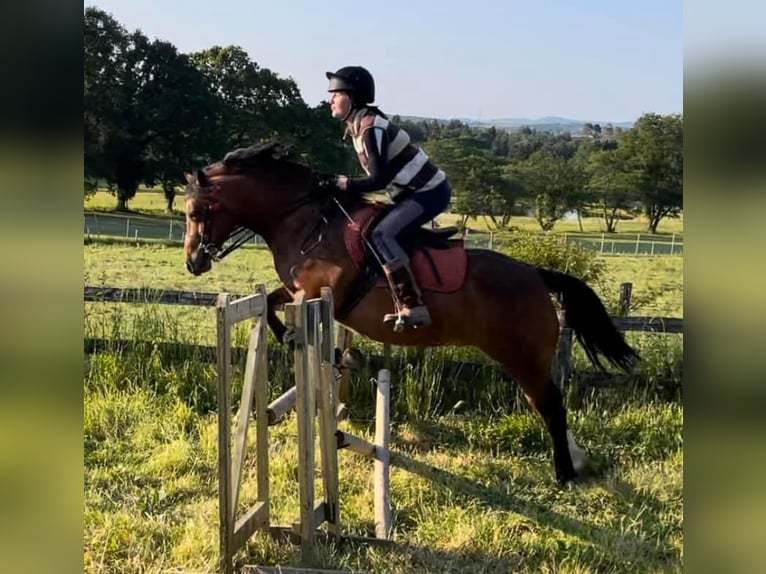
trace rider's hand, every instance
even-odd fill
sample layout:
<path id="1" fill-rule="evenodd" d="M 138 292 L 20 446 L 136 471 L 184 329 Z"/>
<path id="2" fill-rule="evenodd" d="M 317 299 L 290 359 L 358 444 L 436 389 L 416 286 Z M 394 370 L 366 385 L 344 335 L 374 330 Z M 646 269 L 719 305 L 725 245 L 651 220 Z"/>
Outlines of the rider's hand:
<path id="1" fill-rule="evenodd" d="M 343 191 L 347 191 L 348 187 L 348 177 L 346 176 L 337 176 L 335 182 L 335 183 L 339 190 Z"/>
<path id="2" fill-rule="evenodd" d="M 318 179 L 316 183 L 315 189 L 321 197 L 327 197 L 335 194 L 340 189 L 336 183 L 337 177 L 329 176 L 323 176 Z"/>

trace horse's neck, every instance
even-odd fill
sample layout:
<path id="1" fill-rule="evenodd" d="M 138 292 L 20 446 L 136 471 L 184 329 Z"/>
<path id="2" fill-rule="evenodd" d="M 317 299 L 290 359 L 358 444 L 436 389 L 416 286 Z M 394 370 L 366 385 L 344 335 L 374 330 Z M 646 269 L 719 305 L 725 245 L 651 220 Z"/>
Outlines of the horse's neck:
<path id="1" fill-rule="evenodd" d="M 307 257 L 311 257 L 311 252 L 304 255 L 300 252 L 305 250 L 318 240 L 321 233 L 325 231 L 322 224 L 322 214 L 318 204 L 312 203 L 299 208 L 280 221 L 275 223 L 269 234 L 264 239 L 272 252 L 278 273 L 283 281 L 286 279 L 285 275 L 293 265 L 302 263 Z"/>

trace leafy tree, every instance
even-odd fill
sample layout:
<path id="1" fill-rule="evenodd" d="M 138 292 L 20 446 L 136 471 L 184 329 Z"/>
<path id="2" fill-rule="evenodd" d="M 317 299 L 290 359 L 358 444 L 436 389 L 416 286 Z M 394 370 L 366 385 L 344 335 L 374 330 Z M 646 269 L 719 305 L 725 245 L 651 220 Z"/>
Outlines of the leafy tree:
<path id="1" fill-rule="evenodd" d="M 656 233 L 657 226 L 664 217 L 677 216 L 683 207 L 683 121 L 681 115 L 661 115 L 649 113 L 639 118 L 632 129 L 623 135 L 620 145 L 624 147 L 632 165 L 638 175 L 638 183 L 637 190 L 640 209 L 646 217 L 649 233 Z"/>
<path id="2" fill-rule="evenodd" d="M 149 123 L 153 102 L 148 99 L 144 89 L 151 78 L 149 68 L 146 63 L 151 47 L 147 38 L 139 32 L 127 33 L 111 16 L 95 8 L 88 8 L 85 13 L 84 52 L 85 76 L 84 95 L 86 111 L 85 118 L 86 176 L 101 178 L 116 189 L 119 209 L 125 209 L 128 200 L 134 196 L 140 183 L 147 175 L 147 148 L 149 141 Z"/>
<path id="3" fill-rule="evenodd" d="M 475 218 L 481 215 L 488 215 L 496 226 L 499 226 L 496 216 L 509 217 L 512 208 L 514 188 L 510 179 L 503 174 L 500 162 L 484 148 L 488 144 L 471 135 L 429 140 L 424 146 L 425 151 L 448 176 L 454 190 L 452 210 L 462 216 L 460 224 L 464 228 L 469 218 Z"/>
<path id="4" fill-rule="evenodd" d="M 191 59 L 207 80 L 208 89 L 216 96 L 221 104 L 216 122 L 209 127 L 215 134 L 212 150 L 217 158 L 231 149 L 250 145 L 254 142 L 278 135 L 285 120 L 292 113 L 285 108 L 303 103 L 294 80 L 280 78 L 270 70 L 258 66 L 242 48 L 236 46 L 216 47 L 191 54 Z"/>
<path id="5" fill-rule="evenodd" d="M 527 160 L 515 163 L 513 171 L 523 183 L 526 193 L 533 198 L 535 210 L 535 217 L 543 230 L 551 230 L 557 221 L 563 217 L 567 210 L 571 207 L 573 195 L 580 182 L 575 171 L 575 167 L 565 159 L 554 155 L 548 151 L 540 151 L 533 153 Z"/>
<path id="6" fill-rule="evenodd" d="M 606 225 L 606 232 L 615 232 L 621 210 L 630 210 L 635 203 L 636 191 L 639 181 L 637 172 L 631 167 L 629 159 L 623 148 L 614 150 L 599 150 L 590 155 L 586 168 L 588 179 L 587 188 L 593 195 L 594 202 L 598 207 Z"/>
<path id="7" fill-rule="evenodd" d="M 147 175 L 147 183 L 160 182 L 166 199 L 168 212 L 172 212 L 176 186 L 184 184 L 184 172 L 189 171 L 190 166 L 205 163 L 205 157 L 213 142 L 207 127 L 214 123 L 217 112 L 217 101 L 208 90 L 203 76 L 192 64 L 187 56 L 179 53 L 172 44 L 155 40 L 146 62 L 152 78 L 145 88 L 146 95 L 154 104 L 149 110 L 149 145 L 147 153 L 150 160 L 150 171 Z"/>

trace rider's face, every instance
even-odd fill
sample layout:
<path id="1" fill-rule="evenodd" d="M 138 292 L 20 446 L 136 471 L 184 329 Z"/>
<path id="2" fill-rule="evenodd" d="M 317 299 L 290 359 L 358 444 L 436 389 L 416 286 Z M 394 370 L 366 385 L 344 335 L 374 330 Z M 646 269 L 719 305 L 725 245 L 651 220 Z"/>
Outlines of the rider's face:
<path id="1" fill-rule="evenodd" d="M 332 118 L 345 118 L 347 115 L 351 107 L 351 98 L 347 92 L 337 91 L 332 92 L 330 101 Z"/>

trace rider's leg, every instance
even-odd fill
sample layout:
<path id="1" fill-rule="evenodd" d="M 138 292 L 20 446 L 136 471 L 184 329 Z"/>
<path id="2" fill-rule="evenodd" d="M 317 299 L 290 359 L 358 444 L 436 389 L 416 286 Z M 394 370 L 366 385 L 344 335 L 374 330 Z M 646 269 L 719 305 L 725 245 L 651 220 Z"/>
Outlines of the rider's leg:
<path id="1" fill-rule="evenodd" d="M 445 182 L 444 187 L 440 186 L 431 191 L 418 193 L 397 205 L 375 228 L 372 233 L 372 240 L 384 261 L 384 270 L 390 282 L 394 287 L 394 294 L 399 304 L 402 320 L 407 324 L 415 326 L 425 326 L 431 323 L 430 315 L 422 300 L 422 296 L 409 264 L 409 258 L 398 242 L 397 237 L 408 228 L 419 226 L 433 218 L 446 208 L 449 201 L 450 191 Z M 384 318 L 385 322 L 395 321 L 400 315 L 395 314 L 387 314 Z"/>

